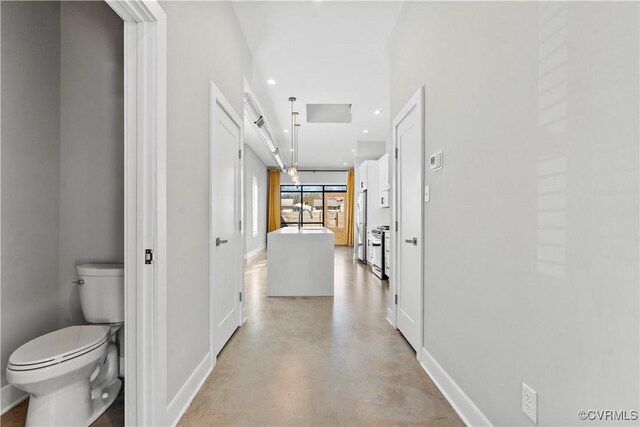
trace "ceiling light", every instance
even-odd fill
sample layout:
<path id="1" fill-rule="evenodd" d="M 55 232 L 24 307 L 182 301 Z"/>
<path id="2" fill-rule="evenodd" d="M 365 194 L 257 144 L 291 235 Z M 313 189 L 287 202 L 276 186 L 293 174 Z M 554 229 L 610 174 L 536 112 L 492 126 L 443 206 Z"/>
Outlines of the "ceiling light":
<path id="1" fill-rule="evenodd" d="M 271 85 L 275 85 L 276 83 L 277 82 L 273 79 L 269 79 L 267 82 L 267 84 Z"/>
<path id="2" fill-rule="evenodd" d="M 348 166 L 347 165 L 346 161 L 345 163 L 343 163 L 344 166 Z"/>
<path id="3" fill-rule="evenodd" d="M 288 129 L 284 129 L 283 131 L 284 133 L 288 133 L 290 131 Z"/>
<path id="4" fill-rule="evenodd" d="M 380 115 L 381 113 L 381 111 L 380 110 L 376 110 L 372 113 L 375 115 Z"/>
<path id="5" fill-rule="evenodd" d="M 352 153 L 353 152 L 357 151 L 355 149 L 351 149 Z"/>
<path id="6" fill-rule="evenodd" d="M 370 132 L 366 129 L 365 128 L 362 132 L 366 134 L 366 133 Z"/>

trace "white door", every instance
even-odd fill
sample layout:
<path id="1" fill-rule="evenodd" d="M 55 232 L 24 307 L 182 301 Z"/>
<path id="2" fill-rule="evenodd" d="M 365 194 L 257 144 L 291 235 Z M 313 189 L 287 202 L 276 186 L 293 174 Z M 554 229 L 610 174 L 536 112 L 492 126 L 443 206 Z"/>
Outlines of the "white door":
<path id="1" fill-rule="evenodd" d="M 423 185 L 423 149 L 422 110 L 421 105 L 411 105 L 399 116 L 394 126 L 396 145 L 398 150 L 397 169 L 398 244 L 397 319 L 397 327 L 419 355 L 421 351 L 422 335 L 423 255 L 423 237 L 422 233 L 423 201 L 422 191 Z"/>
<path id="2" fill-rule="evenodd" d="M 240 157 L 242 140 L 241 129 L 241 122 L 235 115 L 218 89 L 212 84 L 210 163 L 210 186 L 211 190 L 210 207 L 211 214 L 210 255 L 211 322 L 212 334 L 212 356 L 217 355 L 224 346 L 241 322 L 242 308 L 241 304 L 242 278 L 242 245 L 240 225 L 240 202 L 242 195 L 240 177 Z"/>

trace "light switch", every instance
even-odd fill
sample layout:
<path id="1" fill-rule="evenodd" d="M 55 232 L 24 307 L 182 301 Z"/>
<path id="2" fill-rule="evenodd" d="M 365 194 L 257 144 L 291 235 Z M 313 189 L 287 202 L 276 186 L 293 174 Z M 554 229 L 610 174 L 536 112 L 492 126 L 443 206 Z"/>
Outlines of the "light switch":
<path id="1" fill-rule="evenodd" d="M 430 189 L 429 185 L 426 185 L 425 187 L 424 198 L 425 202 L 429 202 L 430 200 Z"/>

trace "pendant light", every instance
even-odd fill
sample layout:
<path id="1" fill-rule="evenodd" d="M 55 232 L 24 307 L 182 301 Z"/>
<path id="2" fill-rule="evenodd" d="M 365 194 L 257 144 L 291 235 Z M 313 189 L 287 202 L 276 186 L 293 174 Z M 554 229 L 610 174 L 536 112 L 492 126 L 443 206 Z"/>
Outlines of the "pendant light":
<path id="1" fill-rule="evenodd" d="M 296 186 L 300 186 L 300 181 L 297 168 L 298 168 L 298 130 L 301 125 L 297 122 L 299 113 L 296 111 L 294 111 L 294 104 L 296 100 L 296 97 L 289 97 L 289 101 L 291 104 L 291 127 L 290 131 L 291 141 L 291 159 L 289 167 L 287 169 L 287 173 L 292 179 L 292 180 Z"/>

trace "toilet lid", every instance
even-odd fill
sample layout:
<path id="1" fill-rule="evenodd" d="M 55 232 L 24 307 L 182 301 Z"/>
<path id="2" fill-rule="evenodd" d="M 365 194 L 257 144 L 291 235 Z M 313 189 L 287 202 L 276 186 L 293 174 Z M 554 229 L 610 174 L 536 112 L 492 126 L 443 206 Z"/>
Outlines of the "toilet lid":
<path id="1" fill-rule="evenodd" d="M 13 352 L 9 359 L 10 368 L 18 370 L 36 369 L 56 364 L 81 355 L 98 347 L 109 339 L 110 327 L 102 325 L 82 325 L 67 327 L 41 336 L 26 343 Z"/>

